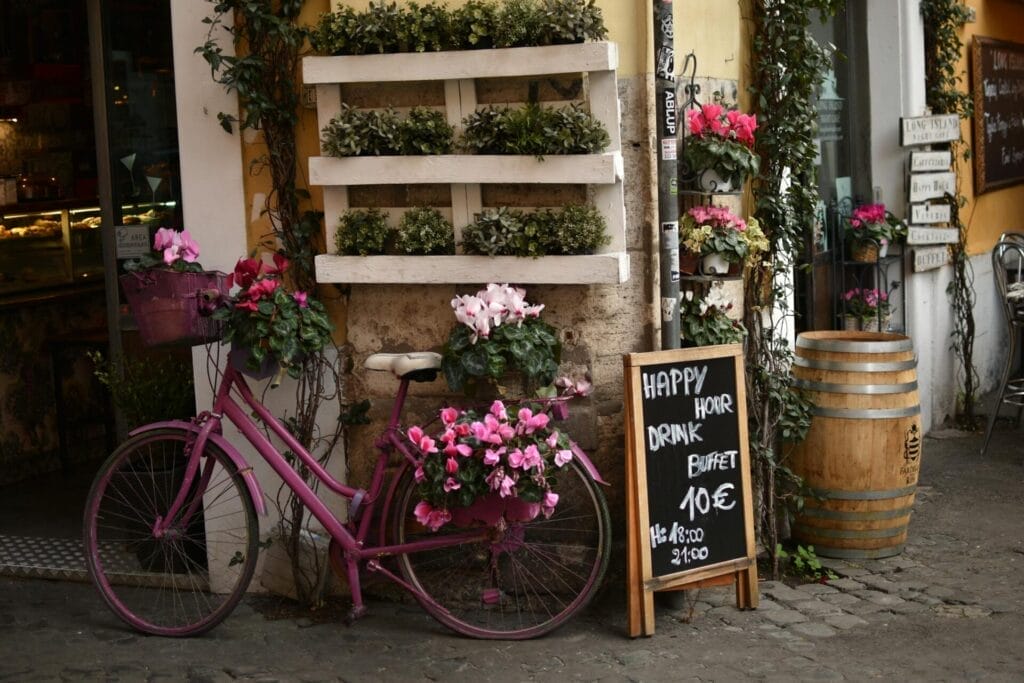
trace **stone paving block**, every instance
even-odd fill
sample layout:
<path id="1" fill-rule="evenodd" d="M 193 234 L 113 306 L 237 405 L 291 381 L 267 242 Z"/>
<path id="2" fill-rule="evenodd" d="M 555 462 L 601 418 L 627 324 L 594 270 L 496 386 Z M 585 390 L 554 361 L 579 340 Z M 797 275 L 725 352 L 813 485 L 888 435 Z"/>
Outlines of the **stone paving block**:
<path id="1" fill-rule="evenodd" d="M 838 592 L 837 589 L 825 584 L 817 583 L 809 583 L 807 584 L 803 584 L 797 587 L 799 591 L 813 595 L 819 595 Z"/>
<path id="2" fill-rule="evenodd" d="M 880 575 L 865 575 L 857 578 L 859 581 L 872 588 L 889 593 L 894 593 L 898 592 L 897 584 L 885 577 Z"/>
<path id="3" fill-rule="evenodd" d="M 873 604 L 885 607 L 904 603 L 906 601 L 898 596 L 874 590 L 863 590 L 856 592 L 856 595 L 862 599 Z"/>
<path id="4" fill-rule="evenodd" d="M 923 594 L 919 594 L 913 598 L 914 601 L 929 606 L 940 604 L 944 602 L 940 599 L 929 595 Z"/>
<path id="5" fill-rule="evenodd" d="M 813 616 L 818 616 L 842 613 L 842 609 L 838 606 L 829 603 L 822 600 L 804 600 L 806 601 L 796 602 L 791 604 L 791 608 L 808 615 Z"/>
<path id="6" fill-rule="evenodd" d="M 830 568 L 838 574 L 843 577 L 858 579 L 861 576 L 867 575 L 872 573 L 871 570 L 861 566 L 850 565 L 842 569 L 838 569 L 831 567 Z"/>
<path id="7" fill-rule="evenodd" d="M 765 581 L 760 584 L 760 592 L 783 603 L 788 603 L 806 599 L 806 594 L 800 592 L 778 581 Z"/>
<path id="8" fill-rule="evenodd" d="M 821 596 L 821 600 L 837 606 L 844 607 L 851 605 L 862 603 L 862 600 L 856 596 L 849 593 L 837 593 Z"/>
<path id="9" fill-rule="evenodd" d="M 931 583 L 919 580 L 900 580 L 894 582 L 898 592 L 909 591 L 915 591 L 919 592 L 928 587 Z"/>
<path id="10" fill-rule="evenodd" d="M 789 629 L 801 635 L 816 638 L 827 638 L 835 636 L 838 632 L 833 628 L 825 623 L 815 622 L 794 623 Z"/>
<path id="11" fill-rule="evenodd" d="M 928 587 L 923 591 L 928 595 L 937 598 L 943 599 L 951 597 L 955 594 L 956 590 L 943 586 L 933 585 Z"/>
<path id="12" fill-rule="evenodd" d="M 848 578 L 839 578 L 841 579 L 830 580 L 828 585 L 843 591 L 849 591 L 858 590 L 864 588 L 864 584 L 862 582 Z"/>
<path id="13" fill-rule="evenodd" d="M 843 614 L 827 615 L 824 619 L 825 623 L 837 629 L 846 630 L 856 627 L 869 625 L 867 621 L 855 615 Z"/>
<path id="14" fill-rule="evenodd" d="M 800 623 L 808 620 L 808 617 L 800 612 L 790 609 L 781 609 L 777 610 L 772 610 L 764 613 L 765 618 L 770 621 L 777 624 L 791 624 Z"/>
<path id="15" fill-rule="evenodd" d="M 843 573 L 850 568 L 859 568 L 847 560 L 836 558 L 818 557 L 821 565 L 838 573 Z"/>
<path id="16" fill-rule="evenodd" d="M 773 600 L 766 598 L 762 596 L 759 600 L 758 606 L 758 610 L 765 610 L 780 609 L 783 607 L 781 605 Z"/>

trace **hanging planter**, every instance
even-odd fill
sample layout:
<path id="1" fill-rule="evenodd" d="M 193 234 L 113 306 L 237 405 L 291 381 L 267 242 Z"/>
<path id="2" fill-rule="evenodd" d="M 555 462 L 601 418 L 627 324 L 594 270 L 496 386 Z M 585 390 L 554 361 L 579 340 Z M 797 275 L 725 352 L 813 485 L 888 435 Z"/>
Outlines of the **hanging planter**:
<path id="1" fill-rule="evenodd" d="M 733 191 L 733 186 L 731 180 L 722 176 L 713 169 L 706 169 L 699 172 L 697 178 L 697 183 L 698 187 L 702 192 L 713 193 L 724 193 Z"/>
<path id="2" fill-rule="evenodd" d="M 712 253 L 703 257 L 701 263 L 701 272 L 705 275 L 725 275 L 729 273 L 730 267 L 730 263 L 725 256 L 719 253 Z"/>

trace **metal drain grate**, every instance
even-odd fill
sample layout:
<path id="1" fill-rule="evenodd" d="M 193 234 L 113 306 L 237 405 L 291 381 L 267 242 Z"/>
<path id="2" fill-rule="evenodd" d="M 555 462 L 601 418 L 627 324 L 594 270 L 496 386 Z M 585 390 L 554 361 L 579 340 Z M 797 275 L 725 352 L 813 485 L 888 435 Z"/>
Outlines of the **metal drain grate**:
<path id="1" fill-rule="evenodd" d="M 70 580 L 88 580 L 83 554 L 81 539 L 15 536 L 0 535 L 0 574 L 8 576 Z"/>

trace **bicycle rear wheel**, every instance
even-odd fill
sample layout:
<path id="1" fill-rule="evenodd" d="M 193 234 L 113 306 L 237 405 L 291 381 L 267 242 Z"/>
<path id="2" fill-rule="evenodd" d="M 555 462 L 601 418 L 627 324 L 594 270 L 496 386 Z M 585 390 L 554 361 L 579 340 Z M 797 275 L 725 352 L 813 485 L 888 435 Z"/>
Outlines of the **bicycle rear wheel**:
<path id="1" fill-rule="evenodd" d="M 152 533 L 157 517 L 164 517 L 182 486 L 192 435 L 180 430 L 166 429 L 143 433 L 127 441 L 110 456 L 96 476 L 86 504 L 84 523 L 85 557 L 91 578 L 107 604 L 123 621 L 142 632 L 165 636 L 188 636 L 205 632 L 223 620 L 240 600 L 255 570 L 258 544 L 258 525 L 253 501 L 234 463 L 215 444 L 207 443 L 198 470 L 176 519 L 159 539 Z M 201 485 L 206 467 L 213 467 L 207 485 Z"/>
<path id="2" fill-rule="evenodd" d="M 597 590 L 607 568 L 610 552 L 610 521 L 605 497 L 590 476 L 574 460 L 559 476 L 555 489 L 561 497 L 550 519 L 540 516 L 528 522 L 498 522 L 487 540 L 402 555 L 398 558 L 401 572 L 409 583 L 430 598 L 419 600 L 423 606 L 438 621 L 456 631 L 475 638 L 516 640 L 536 637 L 554 630 L 588 604 Z M 418 523 L 412 511 L 420 500 L 411 471 L 406 471 L 397 489 L 394 524 L 395 538 L 399 544 L 466 531 L 449 524 L 432 533 Z"/>

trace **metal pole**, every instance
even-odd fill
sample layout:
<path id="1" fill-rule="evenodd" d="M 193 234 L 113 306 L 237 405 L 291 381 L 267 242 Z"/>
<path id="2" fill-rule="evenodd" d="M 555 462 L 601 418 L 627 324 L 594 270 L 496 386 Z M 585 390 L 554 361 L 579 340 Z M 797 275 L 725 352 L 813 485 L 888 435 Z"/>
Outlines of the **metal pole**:
<path id="1" fill-rule="evenodd" d="M 656 112 L 659 245 L 661 311 L 661 349 L 671 349 L 680 347 L 679 291 L 680 287 L 679 254 L 677 160 L 679 121 L 679 110 L 675 88 L 673 8 L 672 0 L 653 0 L 655 87 Z"/>

